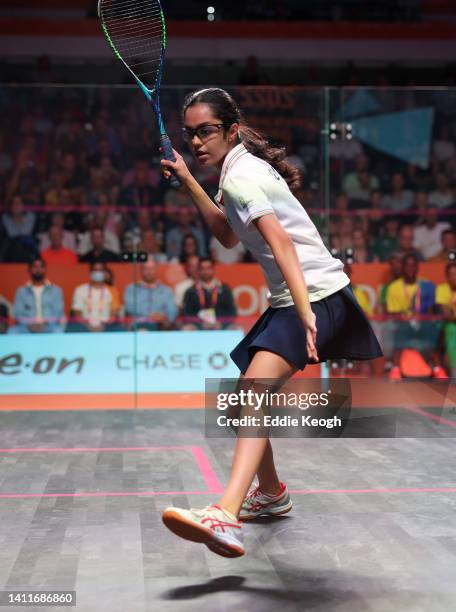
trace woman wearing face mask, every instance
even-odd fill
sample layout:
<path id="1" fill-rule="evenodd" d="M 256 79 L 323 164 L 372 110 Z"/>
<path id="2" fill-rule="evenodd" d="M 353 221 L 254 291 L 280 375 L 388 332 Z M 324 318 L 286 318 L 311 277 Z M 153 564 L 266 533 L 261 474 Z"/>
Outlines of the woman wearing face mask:
<path id="1" fill-rule="evenodd" d="M 201 213 L 213 235 L 227 248 L 233 248 L 240 240 L 262 267 L 268 285 L 270 306 L 230 355 L 241 371 L 241 378 L 275 380 L 278 388 L 307 363 L 336 359 L 370 359 L 383 355 L 367 319 L 355 299 L 341 261 L 332 257 L 303 207 L 291 192 L 299 186 L 298 171 L 287 161 L 285 150 L 270 146 L 263 137 L 245 124 L 233 98 L 223 90 L 213 88 L 190 94 L 185 101 L 183 112 L 183 135 L 199 164 L 217 168 L 220 173 L 220 188 L 214 204 L 190 173 L 182 157 L 175 151 L 176 162 L 162 161 L 165 177 L 175 173 Z M 271 444 L 266 437 L 237 437 L 230 478 L 226 489 L 219 502 L 199 510 L 170 507 L 163 512 L 163 521 L 175 534 L 190 540 L 205 543 L 211 550 L 223 556 L 234 557 L 244 554 L 241 522 L 263 514 L 278 515 L 290 512 L 292 505 L 286 485 L 279 480 L 274 464 Z M 249 490 L 256 473 L 260 485 Z"/>
<path id="2" fill-rule="evenodd" d="M 72 302 L 72 316 L 73 320 L 69 331 L 88 331 L 97 332 L 104 331 L 111 317 L 112 305 L 112 294 L 105 282 L 105 265 L 99 262 L 90 264 L 90 282 L 79 286 L 75 290 Z"/>

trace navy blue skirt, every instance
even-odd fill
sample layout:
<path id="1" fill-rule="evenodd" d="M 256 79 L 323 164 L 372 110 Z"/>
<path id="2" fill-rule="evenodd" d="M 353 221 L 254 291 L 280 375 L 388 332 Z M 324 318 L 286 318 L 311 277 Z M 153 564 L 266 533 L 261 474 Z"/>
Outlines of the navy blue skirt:
<path id="1" fill-rule="evenodd" d="M 384 355 L 367 317 L 354 296 L 351 285 L 347 286 L 322 300 L 310 303 L 316 316 L 317 338 L 317 350 L 320 362 L 339 359 L 370 360 Z M 309 362 L 307 351 L 306 334 L 301 320 L 294 305 L 277 308 L 270 307 L 265 311 L 243 339 L 230 354 L 232 359 L 243 375 L 257 350 L 265 349 L 280 355 L 302 371 Z"/>

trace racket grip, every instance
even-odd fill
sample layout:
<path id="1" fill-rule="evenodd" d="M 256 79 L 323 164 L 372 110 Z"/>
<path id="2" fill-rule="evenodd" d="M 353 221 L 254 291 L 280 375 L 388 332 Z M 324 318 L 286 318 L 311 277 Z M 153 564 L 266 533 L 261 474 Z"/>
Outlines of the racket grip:
<path id="1" fill-rule="evenodd" d="M 162 158 L 171 161 L 175 162 L 176 160 L 175 156 L 174 156 L 172 144 L 170 138 L 166 135 L 161 135 L 160 140 L 162 151 Z M 172 175 L 170 179 L 170 184 L 173 188 L 178 189 L 183 185 L 176 175 Z"/>

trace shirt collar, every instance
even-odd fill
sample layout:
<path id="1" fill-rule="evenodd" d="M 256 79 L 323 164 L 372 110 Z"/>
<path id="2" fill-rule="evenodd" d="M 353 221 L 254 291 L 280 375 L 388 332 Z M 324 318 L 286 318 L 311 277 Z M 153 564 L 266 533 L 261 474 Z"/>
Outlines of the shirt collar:
<path id="1" fill-rule="evenodd" d="M 248 151 L 242 143 L 241 143 L 234 147 L 226 156 L 222 168 L 220 176 L 219 189 L 221 190 L 223 186 L 224 181 L 229 171 L 236 162 L 244 155 L 248 153 Z"/>

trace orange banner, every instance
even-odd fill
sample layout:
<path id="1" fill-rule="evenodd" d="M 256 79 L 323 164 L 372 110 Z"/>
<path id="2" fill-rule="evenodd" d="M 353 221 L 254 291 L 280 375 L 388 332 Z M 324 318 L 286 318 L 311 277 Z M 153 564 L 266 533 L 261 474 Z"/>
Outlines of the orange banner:
<path id="1" fill-rule="evenodd" d="M 216 276 L 232 287 L 236 301 L 239 316 L 256 317 L 268 307 L 267 288 L 260 267 L 255 264 L 216 265 Z M 89 281 L 89 269 L 87 264 L 79 264 L 73 267 L 63 266 L 48 266 L 48 279 L 61 287 L 64 293 L 66 311 L 69 311 L 74 290 L 79 285 Z M 353 266 L 352 283 L 360 285 L 368 292 L 372 306 L 374 304 L 379 287 L 389 280 L 389 264 L 358 264 Z M 0 264 L 0 294 L 13 303 L 16 289 L 29 280 L 27 266 L 23 264 Z M 122 298 L 126 286 L 140 279 L 139 267 L 129 264 L 109 264 L 114 274 L 115 284 Z M 161 281 L 172 287 L 185 278 L 185 272 L 180 264 L 168 264 L 158 266 L 158 274 Z M 420 267 L 420 276 L 438 284 L 445 280 L 444 275 L 445 265 L 440 263 L 422 263 Z"/>

